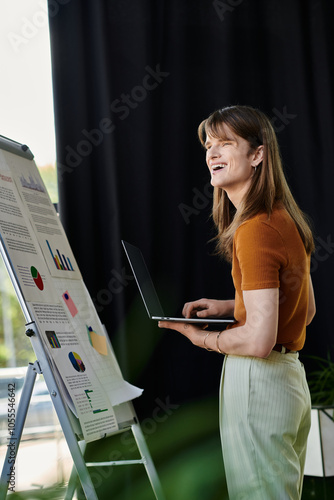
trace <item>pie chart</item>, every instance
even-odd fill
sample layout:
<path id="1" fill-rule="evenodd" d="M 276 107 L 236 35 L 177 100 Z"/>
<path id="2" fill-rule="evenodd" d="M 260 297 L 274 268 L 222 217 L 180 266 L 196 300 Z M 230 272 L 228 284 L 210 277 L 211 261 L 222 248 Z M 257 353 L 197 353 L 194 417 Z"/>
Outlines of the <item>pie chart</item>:
<path id="1" fill-rule="evenodd" d="M 34 282 L 38 289 L 42 291 L 44 288 L 43 280 L 42 280 L 41 276 L 36 268 L 32 266 L 30 269 L 32 278 L 33 278 Z"/>
<path id="2" fill-rule="evenodd" d="M 84 372 L 86 368 L 81 358 L 78 354 L 74 352 L 70 352 L 68 355 L 69 358 L 75 370 L 79 372 Z"/>

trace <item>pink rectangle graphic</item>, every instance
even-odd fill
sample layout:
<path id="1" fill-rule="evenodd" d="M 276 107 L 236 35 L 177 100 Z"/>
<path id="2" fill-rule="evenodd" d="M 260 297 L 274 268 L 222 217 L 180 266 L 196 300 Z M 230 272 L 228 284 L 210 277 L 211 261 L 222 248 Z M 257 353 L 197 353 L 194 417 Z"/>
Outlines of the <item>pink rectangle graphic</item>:
<path id="1" fill-rule="evenodd" d="M 77 307 L 70 296 L 68 291 L 66 291 L 62 296 L 73 318 L 78 312 Z"/>

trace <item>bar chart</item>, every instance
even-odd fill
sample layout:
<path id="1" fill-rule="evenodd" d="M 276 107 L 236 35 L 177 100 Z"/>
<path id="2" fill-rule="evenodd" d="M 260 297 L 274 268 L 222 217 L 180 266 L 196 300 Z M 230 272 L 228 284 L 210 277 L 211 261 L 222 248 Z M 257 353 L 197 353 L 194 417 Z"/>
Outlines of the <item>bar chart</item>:
<path id="1" fill-rule="evenodd" d="M 108 411 L 108 409 L 103 407 L 104 402 L 100 395 L 94 390 L 88 390 L 88 389 L 84 391 L 86 395 L 89 402 L 91 408 L 94 414 L 103 412 Z"/>
<path id="2" fill-rule="evenodd" d="M 52 348 L 61 348 L 61 346 L 56 334 L 55 331 L 45 331 L 45 333 Z"/>
<path id="3" fill-rule="evenodd" d="M 55 265 L 58 270 L 69 271 L 74 271 L 70 259 L 63 254 L 58 248 L 54 251 L 53 251 L 50 244 L 48 240 L 46 240 L 47 245 L 51 254 L 53 261 Z"/>

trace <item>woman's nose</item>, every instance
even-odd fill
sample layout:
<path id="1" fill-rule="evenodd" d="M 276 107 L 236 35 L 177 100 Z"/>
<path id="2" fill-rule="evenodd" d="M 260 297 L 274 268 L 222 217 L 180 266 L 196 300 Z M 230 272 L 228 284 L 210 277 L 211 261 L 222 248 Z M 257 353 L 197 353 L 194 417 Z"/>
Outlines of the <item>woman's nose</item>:
<path id="1" fill-rule="evenodd" d="M 220 153 L 218 149 L 219 148 L 211 147 L 209 151 L 208 152 L 208 159 L 211 159 L 220 157 Z"/>

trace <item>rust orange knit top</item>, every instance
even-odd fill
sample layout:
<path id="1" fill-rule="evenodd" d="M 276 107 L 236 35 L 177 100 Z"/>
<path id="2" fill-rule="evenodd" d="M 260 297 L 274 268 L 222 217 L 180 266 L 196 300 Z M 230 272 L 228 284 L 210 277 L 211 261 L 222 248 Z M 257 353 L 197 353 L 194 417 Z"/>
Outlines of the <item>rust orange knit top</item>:
<path id="1" fill-rule="evenodd" d="M 235 288 L 235 307 L 234 316 L 237 322 L 230 327 L 233 328 L 245 324 L 246 318 L 246 312 L 241 291 L 270 288 L 279 288 L 279 314 L 277 343 L 282 345 L 291 350 L 301 350 L 305 341 L 309 288 L 310 258 L 307 254 L 301 238 L 294 222 L 286 210 L 281 204 L 276 204 L 270 217 L 263 212 L 241 224 L 234 235 L 233 248 L 232 275 Z"/>

